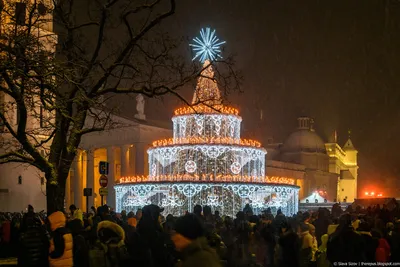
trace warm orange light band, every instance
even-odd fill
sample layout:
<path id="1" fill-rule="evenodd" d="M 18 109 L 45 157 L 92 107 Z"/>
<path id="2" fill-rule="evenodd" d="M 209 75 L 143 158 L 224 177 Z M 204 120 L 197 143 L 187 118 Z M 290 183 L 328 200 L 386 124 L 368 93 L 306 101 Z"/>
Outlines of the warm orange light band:
<path id="1" fill-rule="evenodd" d="M 257 141 L 249 139 L 239 139 L 227 137 L 188 137 L 186 138 L 172 138 L 160 140 L 155 141 L 152 143 L 153 147 L 159 147 L 172 145 L 183 144 L 235 144 L 244 146 L 257 147 L 257 148 L 261 147 L 261 143 Z"/>
<path id="2" fill-rule="evenodd" d="M 214 113 L 229 114 L 238 116 L 240 114 L 239 113 L 238 109 L 221 105 L 211 107 L 201 104 L 198 105 L 190 107 L 182 107 L 175 110 L 174 113 L 176 115 L 183 115 L 201 113 Z"/>
<path id="3" fill-rule="evenodd" d="M 147 176 L 137 176 L 121 177 L 118 183 L 132 183 L 155 182 L 216 182 L 235 183 L 233 182 L 242 183 L 263 183 L 280 184 L 295 185 L 295 179 L 285 177 L 271 176 L 272 177 L 266 176 L 261 178 L 252 176 L 230 175 L 219 175 L 215 176 L 205 175 L 198 175 L 185 174 L 181 175 L 162 175 L 153 177 Z"/>

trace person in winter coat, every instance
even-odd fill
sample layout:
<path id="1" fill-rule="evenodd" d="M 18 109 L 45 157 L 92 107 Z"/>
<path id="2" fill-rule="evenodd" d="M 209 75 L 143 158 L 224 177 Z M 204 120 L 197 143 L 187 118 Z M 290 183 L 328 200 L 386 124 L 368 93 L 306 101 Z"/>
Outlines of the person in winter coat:
<path id="1" fill-rule="evenodd" d="M 82 226 L 84 221 L 83 218 L 83 212 L 78 208 L 74 205 L 72 203 L 69 208 L 71 212 L 71 220 L 77 219 L 81 220 Z"/>
<path id="2" fill-rule="evenodd" d="M 249 247 L 251 232 L 251 228 L 248 222 L 245 218 L 245 216 L 244 212 L 240 211 L 236 214 L 236 218 L 234 221 L 235 226 L 235 230 L 237 237 L 237 242 L 239 250 L 238 251 L 238 256 L 240 259 L 244 259 L 246 260 L 250 253 L 249 252 Z"/>
<path id="3" fill-rule="evenodd" d="M 314 225 L 310 224 L 308 224 L 309 228 L 309 232 L 312 237 L 312 241 L 311 260 L 309 266 L 317 266 L 317 259 L 318 243 L 316 237 L 316 229 Z"/>
<path id="4" fill-rule="evenodd" d="M 138 223 L 141 219 L 143 214 L 142 212 L 142 209 L 138 209 L 136 213 L 136 216 L 135 216 Z"/>
<path id="5" fill-rule="evenodd" d="M 331 236 L 336 230 L 339 225 L 339 220 L 337 219 L 333 219 L 332 224 L 329 224 L 327 228 L 327 232 L 328 236 Z"/>
<path id="6" fill-rule="evenodd" d="M 389 244 L 391 248 L 391 262 L 400 262 L 400 223 L 398 222 L 397 221 L 394 225 L 394 228 L 391 234 L 388 239 Z"/>
<path id="7" fill-rule="evenodd" d="M 66 224 L 66 217 L 62 212 L 58 211 L 53 213 L 47 218 L 50 226 L 52 239 L 50 240 L 49 257 L 49 263 L 50 267 L 73 267 L 73 238 L 71 233 L 65 228 Z"/>
<path id="8" fill-rule="evenodd" d="M 122 210 L 121 213 L 121 220 L 123 224 L 126 224 L 128 219 L 126 210 Z"/>
<path id="9" fill-rule="evenodd" d="M 167 234 L 162 230 L 160 213 L 164 210 L 156 205 L 151 204 L 144 207 L 142 211 L 142 216 L 137 225 L 135 238 L 134 247 L 129 248 L 130 254 L 135 260 L 137 266 L 141 266 L 156 267 L 161 266 L 165 267 L 174 266 L 175 261 L 174 258 L 174 250 L 172 242 Z"/>
<path id="10" fill-rule="evenodd" d="M 221 236 L 224 243 L 227 247 L 227 252 L 226 259 L 228 263 L 228 266 L 233 266 L 235 261 L 235 256 L 237 251 L 236 236 L 235 238 L 234 228 L 234 224 L 232 218 L 228 216 L 226 216 L 223 222 L 223 227 L 221 230 Z"/>
<path id="11" fill-rule="evenodd" d="M 127 224 L 124 224 L 123 227 L 126 236 L 125 238 L 125 242 L 127 247 L 133 247 L 134 245 L 135 235 L 136 231 L 137 221 L 132 211 L 128 215 Z"/>
<path id="12" fill-rule="evenodd" d="M 328 260 L 327 259 L 327 245 L 329 237 L 328 234 L 325 234 L 321 236 L 321 244 L 318 249 L 317 254 L 317 266 L 320 267 L 329 267 L 330 265 Z"/>
<path id="13" fill-rule="evenodd" d="M 372 230 L 371 234 L 373 235 L 371 236 L 377 240 L 378 240 L 378 245 L 376 249 L 375 258 L 376 256 L 376 262 L 389 262 L 390 256 L 390 247 L 386 239 L 382 238 L 382 234 L 375 230 Z"/>
<path id="14" fill-rule="evenodd" d="M 28 206 L 27 211 L 28 212 L 23 215 L 20 228 L 21 232 L 25 231 L 27 229 L 28 219 L 30 224 L 33 218 L 36 216 L 33 206 L 29 205 Z"/>
<path id="15" fill-rule="evenodd" d="M 266 266 L 272 266 L 274 261 L 275 251 L 276 244 L 277 240 L 275 233 L 275 231 L 280 234 L 284 231 L 288 229 L 288 226 L 286 221 L 281 221 L 279 225 L 277 223 L 274 227 L 268 220 L 266 223 L 262 223 L 260 234 L 263 239 L 265 246 L 265 251 L 261 254 L 265 254 L 264 262 Z M 260 254 L 262 253 L 257 253 Z"/>
<path id="16" fill-rule="evenodd" d="M 125 245 L 125 233 L 122 227 L 115 223 L 107 220 L 106 220 L 99 223 L 97 229 L 98 239 L 93 249 L 89 250 L 89 267 L 121 267 L 128 266 L 129 257 Z"/>
<path id="17" fill-rule="evenodd" d="M 300 253 L 301 241 L 299 237 L 292 229 L 288 224 L 284 224 L 281 228 L 281 233 L 280 237 L 278 241 L 278 245 L 276 250 L 276 254 L 275 258 L 276 266 L 281 267 L 285 267 L 289 266 L 294 267 L 299 267 L 300 257 Z"/>
<path id="18" fill-rule="evenodd" d="M 370 225 L 366 222 L 361 222 L 358 228 L 358 232 L 363 240 L 365 248 L 366 261 L 369 262 L 376 262 L 376 258 L 375 257 L 376 251 L 378 244 L 378 240 L 373 238 L 371 234 L 371 229 Z"/>
<path id="19" fill-rule="evenodd" d="M 2 232 L 1 230 L 2 235 L 1 236 L 1 240 L 3 244 L 9 244 L 11 240 L 11 221 L 8 219 L 7 219 L 3 221 L 1 226 Z"/>
<path id="20" fill-rule="evenodd" d="M 312 259 L 312 252 L 314 244 L 314 240 L 313 236 L 309 232 L 311 224 L 305 223 L 301 223 L 299 227 L 299 231 L 301 244 L 300 257 L 300 266 L 303 267 L 309 266 L 310 263 Z"/>
<path id="21" fill-rule="evenodd" d="M 195 214 L 188 214 L 176 220 L 175 229 L 175 233 L 172 237 L 175 247 L 181 254 L 181 260 L 179 264 L 180 267 L 201 267 L 205 266 L 210 267 L 217 267 L 221 266 L 220 261 L 215 251 L 208 244 L 205 235 L 205 231 L 204 227 Z"/>
<path id="22" fill-rule="evenodd" d="M 89 265 L 89 250 L 88 245 L 86 241 L 84 230 L 84 229 L 80 220 L 78 219 L 74 219 L 67 224 L 68 229 L 70 230 L 73 237 L 73 266 L 76 267 L 88 267 Z"/>
<path id="23" fill-rule="evenodd" d="M 315 229 L 316 233 L 316 239 L 318 243 L 318 245 L 321 245 L 321 237 L 328 232 L 328 227 L 330 223 L 329 216 L 329 212 L 327 209 L 323 208 L 319 208 L 318 213 L 318 217 L 314 222 Z"/>
<path id="24" fill-rule="evenodd" d="M 365 253 L 365 246 L 362 237 L 357 233 L 353 229 L 351 223 L 352 223 L 350 214 L 343 214 L 340 218 L 339 225 L 335 232 L 331 235 L 330 240 L 327 247 L 327 257 L 329 261 L 333 264 L 339 262 L 362 262 L 366 260 Z"/>
<path id="25" fill-rule="evenodd" d="M 42 222 L 38 217 L 33 215 L 34 216 L 27 216 L 24 221 L 25 224 L 24 229 L 20 236 L 18 251 L 18 266 L 35 267 L 44 267 L 48 266 L 48 257 L 49 237 L 45 227 Z"/>

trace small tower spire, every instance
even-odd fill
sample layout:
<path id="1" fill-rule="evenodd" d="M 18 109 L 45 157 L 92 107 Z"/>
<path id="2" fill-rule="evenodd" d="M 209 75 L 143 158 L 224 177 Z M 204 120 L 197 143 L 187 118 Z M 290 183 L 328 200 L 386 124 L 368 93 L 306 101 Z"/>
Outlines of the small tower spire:
<path id="1" fill-rule="evenodd" d="M 345 150 L 356 150 L 352 142 L 350 136 L 351 138 L 351 132 L 349 129 L 348 134 L 348 139 L 343 148 Z"/>
<path id="2" fill-rule="evenodd" d="M 337 132 L 338 131 L 334 130 L 329 139 L 329 142 L 332 143 L 337 143 Z"/>

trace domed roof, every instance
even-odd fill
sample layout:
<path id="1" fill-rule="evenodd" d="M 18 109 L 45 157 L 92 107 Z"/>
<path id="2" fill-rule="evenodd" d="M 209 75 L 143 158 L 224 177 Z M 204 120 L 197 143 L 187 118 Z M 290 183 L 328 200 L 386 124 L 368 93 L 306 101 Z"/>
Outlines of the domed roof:
<path id="1" fill-rule="evenodd" d="M 282 148 L 283 152 L 313 152 L 326 153 L 325 143 L 319 135 L 313 130 L 312 125 L 313 121 L 309 118 L 302 117 L 298 119 L 299 123 L 298 129 L 290 135 L 284 143 Z"/>

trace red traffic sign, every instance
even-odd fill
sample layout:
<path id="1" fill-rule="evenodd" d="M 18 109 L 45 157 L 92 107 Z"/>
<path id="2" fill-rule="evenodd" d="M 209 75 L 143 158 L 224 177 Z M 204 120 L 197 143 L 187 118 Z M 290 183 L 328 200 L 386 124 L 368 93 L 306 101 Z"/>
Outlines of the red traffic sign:
<path id="1" fill-rule="evenodd" d="M 101 175 L 99 180 L 100 186 L 104 188 L 105 187 L 107 187 L 108 183 L 108 179 L 106 175 Z"/>

